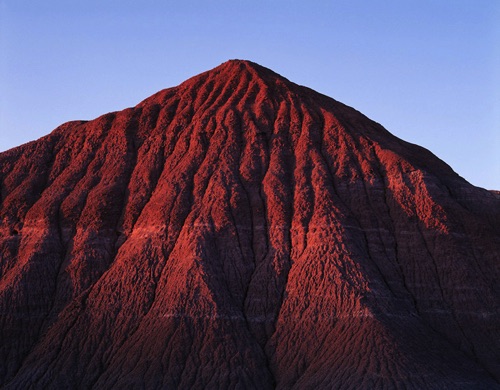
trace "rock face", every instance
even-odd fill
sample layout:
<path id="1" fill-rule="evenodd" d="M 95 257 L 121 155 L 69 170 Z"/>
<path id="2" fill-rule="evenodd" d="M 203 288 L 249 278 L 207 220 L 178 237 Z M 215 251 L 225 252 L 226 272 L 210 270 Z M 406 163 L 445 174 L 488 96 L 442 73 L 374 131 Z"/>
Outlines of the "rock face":
<path id="1" fill-rule="evenodd" d="M 368 389 L 482 389 L 500 388 L 500 268 L 500 200 L 494 193 L 469 185 L 429 151 L 401 140 L 353 109 L 290 81 L 254 63 L 234 60 L 152 96 L 135 107 L 84 122 L 68 122 L 41 139 L 0 154 L 0 383 L 5 389 L 52 388 L 107 389 L 111 388 Z"/>

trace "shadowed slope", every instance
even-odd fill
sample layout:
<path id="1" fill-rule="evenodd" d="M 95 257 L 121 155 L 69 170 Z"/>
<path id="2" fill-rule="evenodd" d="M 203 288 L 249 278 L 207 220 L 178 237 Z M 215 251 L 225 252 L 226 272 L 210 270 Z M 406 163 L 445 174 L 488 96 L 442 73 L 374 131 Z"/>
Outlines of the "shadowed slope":
<path id="1" fill-rule="evenodd" d="M 247 61 L 231 61 L 153 96 L 134 107 L 89 122 L 69 122 L 42 139 L 0 154 L 1 183 L 0 382 L 7 388 L 140 388 L 487 388 L 500 387 L 499 316 L 500 201 L 491 193 L 468 184 L 428 151 L 398 139 L 355 110 L 304 87 L 298 86 L 267 69 Z"/>

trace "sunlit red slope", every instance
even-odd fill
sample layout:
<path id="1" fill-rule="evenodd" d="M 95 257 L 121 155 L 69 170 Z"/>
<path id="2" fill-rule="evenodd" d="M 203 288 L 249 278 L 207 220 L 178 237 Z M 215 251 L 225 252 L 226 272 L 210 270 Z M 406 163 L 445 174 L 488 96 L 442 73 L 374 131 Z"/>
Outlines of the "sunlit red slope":
<path id="1" fill-rule="evenodd" d="M 116 388 L 367 389 L 382 388 L 421 389 L 491 389 L 500 387 L 500 320 L 499 316 L 500 200 L 491 192 L 471 186 L 427 150 L 400 140 L 355 110 L 307 88 L 296 85 L 265 68 L 247 61 L 230 61 L 183 84 L 157 93 L 133 108 L 105 115 L 92 121 L 66 123 L 46 137 L 0 154 L 1 207 L 0 212 L 0 383 L 7 389 L 48 388 Z"/>

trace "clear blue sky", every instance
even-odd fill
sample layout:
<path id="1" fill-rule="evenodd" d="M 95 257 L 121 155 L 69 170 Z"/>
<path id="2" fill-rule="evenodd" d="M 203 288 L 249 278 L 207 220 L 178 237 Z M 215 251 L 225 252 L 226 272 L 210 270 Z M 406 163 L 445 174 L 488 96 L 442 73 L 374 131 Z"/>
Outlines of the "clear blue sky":
<path id="1" fill-rule="evenodd" d="M 65 121 L 77 119 L 92 119 L 104 113 L 132 106 L 160 89 L 177 85 L 187 78 L 233 58 L 248 59 L 270 68 L 297 83 L 305 85 L 354 107 L 405 140 L 422 145 L 452 166 L 454 170 L 473 184 L 490 189 L 500 189 L 500 0 L 462 0 L 296 1 L 292 0 L 122 1 L 52 1 L 0 0 L 0 151 L 43 136 Z"/>

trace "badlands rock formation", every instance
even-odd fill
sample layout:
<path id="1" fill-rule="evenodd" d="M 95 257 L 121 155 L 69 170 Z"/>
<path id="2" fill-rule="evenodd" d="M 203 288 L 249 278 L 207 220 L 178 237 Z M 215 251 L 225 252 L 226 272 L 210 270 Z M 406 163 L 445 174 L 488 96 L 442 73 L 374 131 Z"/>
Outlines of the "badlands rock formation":
<path id="1" fill-rule="evenodd" d="M 261 66 L 247 61 L 229 61 L 174 88 L 163 90 L 134 107 L 91 120 L 65 123 L 46 137 L 0 154 L 0 387 L 7 389 L 160 389 L 487 389 L 500 388 L 500 200 L 492 193 L 469 184 L 429 151 L 398 139 L 354 109 L 288 80 Z"/>

